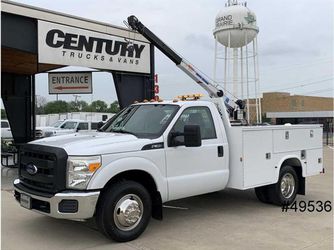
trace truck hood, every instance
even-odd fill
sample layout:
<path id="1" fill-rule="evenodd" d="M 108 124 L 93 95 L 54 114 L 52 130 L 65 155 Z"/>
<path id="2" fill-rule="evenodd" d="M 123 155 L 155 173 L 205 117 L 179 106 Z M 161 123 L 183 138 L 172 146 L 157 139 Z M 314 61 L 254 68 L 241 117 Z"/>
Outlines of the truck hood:
<path id="1" fill-rule="evenodd" d="M 31 142 L 31 144 L 35 144 L 55 147 L 64 148 L 68 155 L 85 155 L 106 154 L 119 153 L 124 152 L 137 151 L 141 150 L 143 146 L 153 142 L 149 139 L 141 139 L 129 134 L 97 132 L 93 131 L 95 132 L 77 133 L 53 137 L 49 137 Z"/>
<path id="2" fill-rule="evenodd" d="M 47 130 L 51 130 L 56 129 L 55 127 L 47 126 L 42 126 L 40 127 L 36 127 L 36 130 L 43 130 L 43 131 Z"/>

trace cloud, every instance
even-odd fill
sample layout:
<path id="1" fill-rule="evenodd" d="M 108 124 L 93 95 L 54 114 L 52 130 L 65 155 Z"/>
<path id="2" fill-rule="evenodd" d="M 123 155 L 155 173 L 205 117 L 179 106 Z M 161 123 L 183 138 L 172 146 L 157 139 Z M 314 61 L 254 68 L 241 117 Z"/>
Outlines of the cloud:
<path id="1" fill-rule="evenodd" d="M 214 49 L 213 36 L 211 37 L 206 36 L 208 35 L 198 34 L 193 33 L 191 34 L 186 35 L 185 40 L 185 42 L 191 46 L 198 45 L 196 46 L 200 47 L 207 49 L 212 50 Z"/>
<path id="2" fill-rule="evenodd" d="M 316 48 L 315 46 L 311 47 L 307 46 L 303 46 L 293 43 L 292 44 L 290 40 L 276 40 L 269 43 L 265 43 L 261 49 L 260 47 L 260 53 L 259 51 L 260 56 L 272 57 L 288 57 L 309 56 L 316 57 L 320 56 L 321 47 Z"/>
<path id="3" fill-rule="evenodd" d="M 248 7 L 256 13 L 257 21 L 260 31 L 258 36 L 260 72 L 264 72 L 260 77 L 268 90 L 271 84 L 288 83 L 332 74 L 333 60 L 318 64 L 320 58 L 331 58 L 333 54 L 333 0 L 309 0 L 297 1 L 285 0 L 273 1 L 253 0 L 248 2 Z M 80 0 L 80 6 L 77 1 L 61 0 L 55 1 L 33 0 L 16 0 L 23 3 L 71 14 L 116 25 L 123 25 L 122 21 L 126 19 L 128 15 L 135 14 L 166 43 L 210 76 L 213 70 L 214 39 L 212 35 L 212 31 L 216 14 L 223 8 L 226 1 L 218 0 L 185 0 L 181 1 L 173 0 L 166 1 L 158 0 L 143 0 L 139 1 L 133 0 L 102 0 L 96 1 Z M 180 91 L 186 89 L 192 89 L 191 79 L 178 70 L 173 63 L 160 53 L 156 53 L 156 65 L 157 73 L 161 73 L 160 84 L 164 86 L 161 95 L 174 96 L 179 89 L 174 87 L 167 88 L 173 82 L 181 83 L 172 86 L 180 86 Z M 94 95 L 95 99 L 100 97 L 113 99 L 115 95 L 108 95 L 103 86 L 110 86 L 110 79 L 101 76 Z M 265 73 L 267 68 L 272 66 L 289 68 L 289 72 L 285 71 Z M 39 94 L 47 95 L 47 90 L 36 89 Z M 302 64 L 304 67 L 288 67 L 295 64 Z M 37 87 L 45 83 L 37 83 Z M 110 87 L 108 90 L 113 91 Z"/>

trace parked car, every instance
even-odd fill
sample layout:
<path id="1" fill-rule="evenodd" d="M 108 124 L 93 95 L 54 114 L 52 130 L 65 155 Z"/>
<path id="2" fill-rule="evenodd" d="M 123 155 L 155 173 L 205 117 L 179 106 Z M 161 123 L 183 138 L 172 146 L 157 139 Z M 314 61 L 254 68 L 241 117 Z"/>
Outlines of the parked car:
<path id="1" fill-rule="evenodd" d="M 1 138 L 4 139 L 12 139 L 12 137 L 13 139 L 11 130 L 8 120 L 1 120 Z"/>
<path id="2" fill-rule="evenodd" d="M 75 119 L 67 119 L 65 120 L 60 120 L 48 127 L 37 127 L 35 131 L 35 138 L 38 139 L 46 137 L 55 136 L 74 133 L 76 132 L 83 131 L 93 131 L 98 129 L 98 126 L 99 122 L 97 121 L 87 121 Z"/>

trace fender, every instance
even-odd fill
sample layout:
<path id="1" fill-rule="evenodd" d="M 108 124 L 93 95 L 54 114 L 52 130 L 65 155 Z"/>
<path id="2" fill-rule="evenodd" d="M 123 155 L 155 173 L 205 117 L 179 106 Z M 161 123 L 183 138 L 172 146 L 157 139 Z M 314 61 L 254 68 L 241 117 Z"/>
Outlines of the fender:
<path id="1" fill-rule="evenodd" d="M 278 181 L 279 175 L 280 170 L 284 161 L 291 159 L 295 159 L 298 160 L 301 166 L 302 170 L 302 176 L 305 177 L 306 177 L 306 166 L 303 162 L 298 155 L 292 154 L 291 155 L 287 155 L 280 159 L 276 166 L 278 166 L 276 170 L 275 183 Z"/>
<path id="2" fill-rule="evenodd" d="M 146 172 L 151 175 L 154 180 L 158 190 L 160 192 L 161 196 L 163 202 L 167 200 L 168 196 L 167 179 L 161 175 L 159 168 L 152 162 L 147 159 L 139 157 L 127 157 L 125 158 L 120 158 L 113 161 L 106 165 L 101 167 L 93 176 L 89 183 L 87 189 L 102 189 L 107 183 L 111 179 L 118 174 L 130 170 L 141 170 Z"/>

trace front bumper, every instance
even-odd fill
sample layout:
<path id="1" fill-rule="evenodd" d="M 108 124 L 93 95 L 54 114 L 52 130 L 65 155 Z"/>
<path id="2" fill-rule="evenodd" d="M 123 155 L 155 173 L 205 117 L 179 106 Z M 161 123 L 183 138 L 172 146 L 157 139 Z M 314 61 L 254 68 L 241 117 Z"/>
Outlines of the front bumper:
<path id="1" fill-rule="evenodd" d="M 19 179 L 14 180 L 15 199 L 20 202 L 22 194 L 30 197 L 30 203 L 31 201 L 30 209 L 37 212 L 51 217 L 65 219 L 87 219 L 93 217 L 98 199 L 100 193 L 99 191 L 85 192 L 61 192 L 54 195 L 48 197 L 32 194 L 28 191 L 23 189 Z"/>

